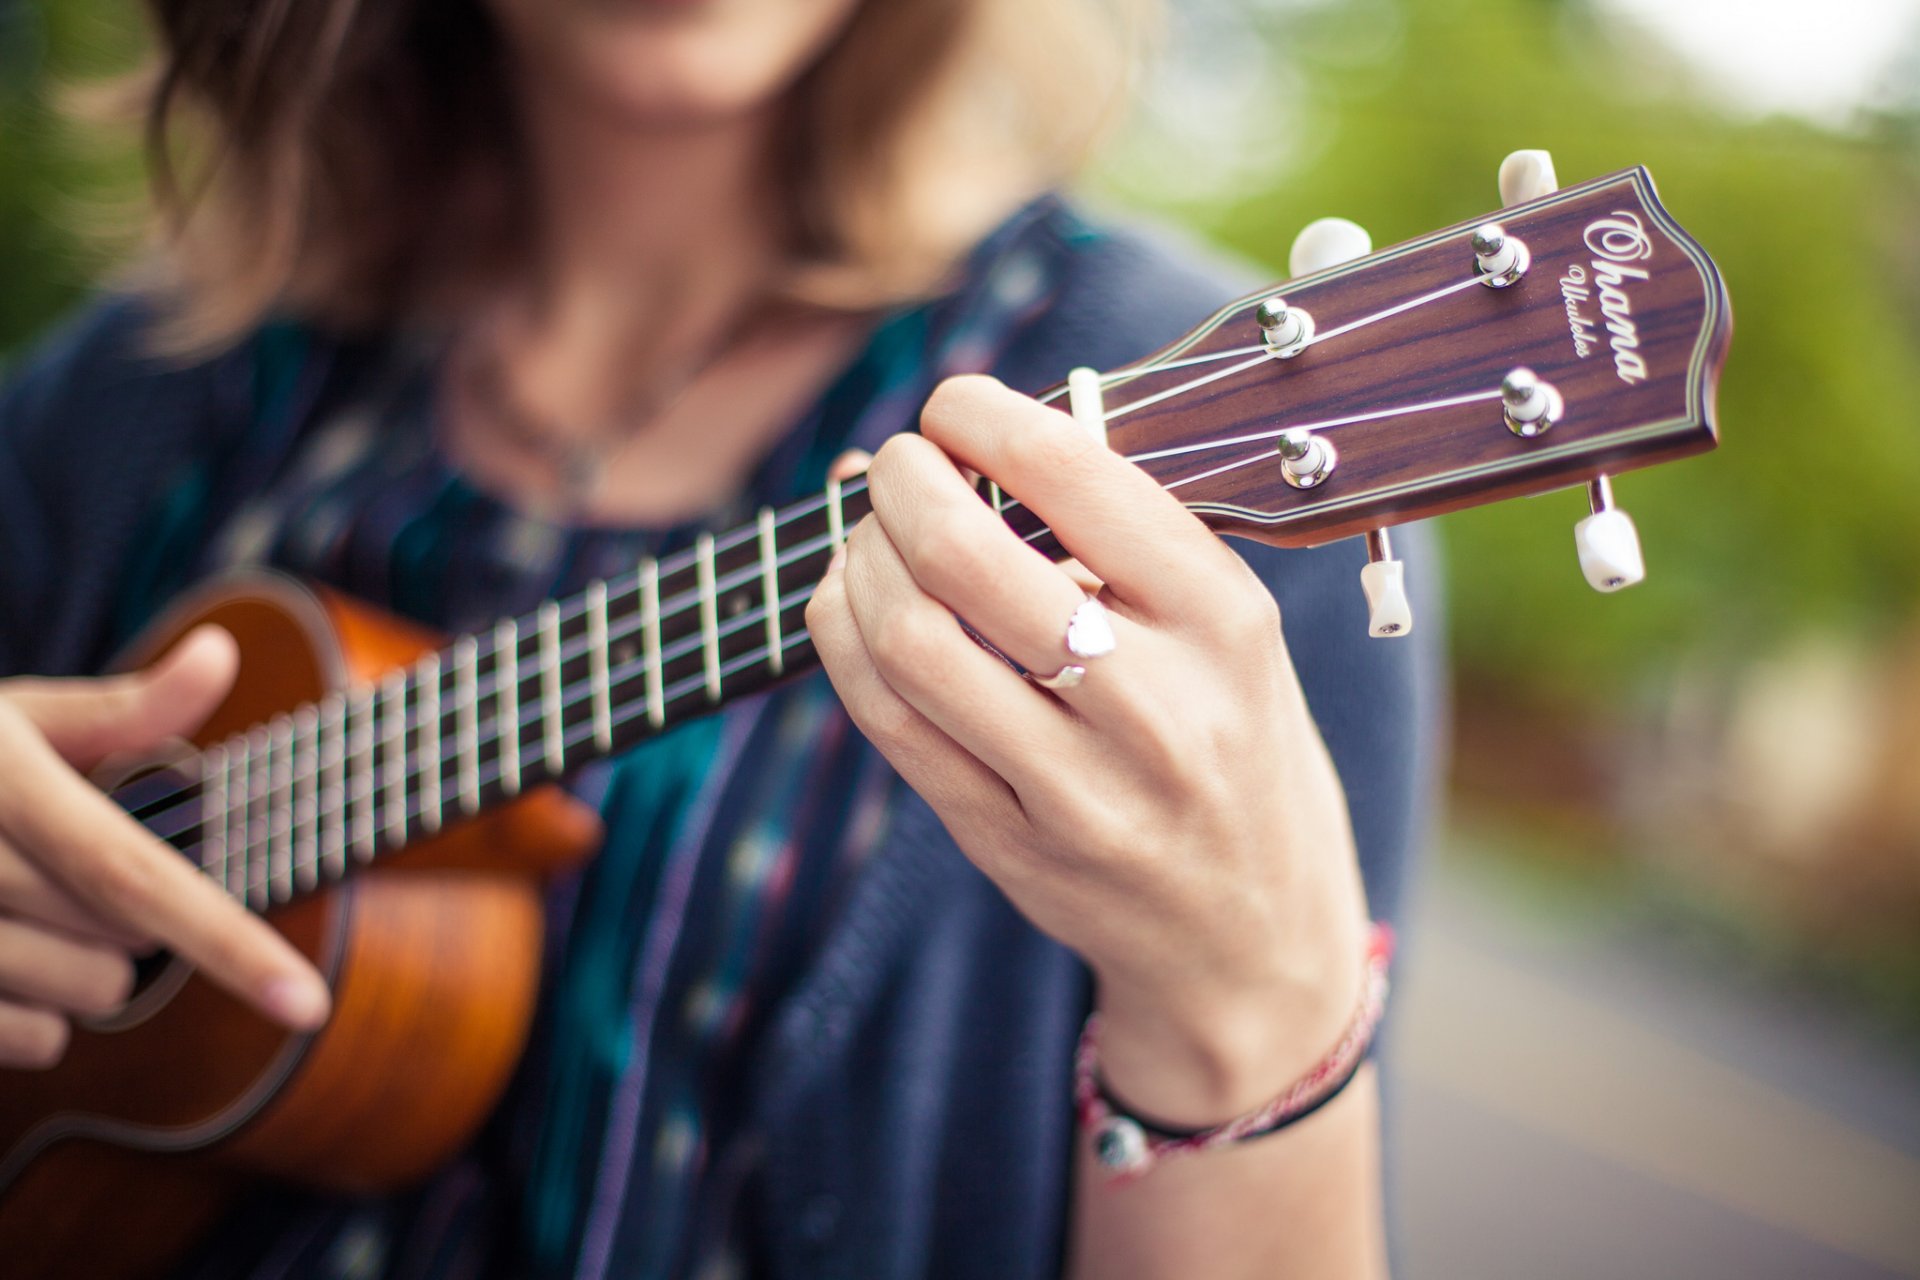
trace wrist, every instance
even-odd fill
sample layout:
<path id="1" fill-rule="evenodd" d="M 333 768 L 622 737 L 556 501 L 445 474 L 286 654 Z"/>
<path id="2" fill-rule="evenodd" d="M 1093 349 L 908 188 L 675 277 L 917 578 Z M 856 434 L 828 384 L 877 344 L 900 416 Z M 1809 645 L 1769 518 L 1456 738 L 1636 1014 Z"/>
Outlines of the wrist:
<path id="1" fill-rule="evenodd" d="M 1198 983 L 1164 987 L 1101 975 L 1096 1002 L 1101 1024 L 1099 1074 L 1114 1094 L 1145 1114 L 1178 1127 L 1207 1127 L 1259 1106 L 1317 1062 L 1342 1035 L 1363 995 L 1366 927 L 1362 913 L 1356 910 L 1323 917 L 1310 936 L 1294 934 L 1291 947 L 1255 980 L 1211 987 Z"/>

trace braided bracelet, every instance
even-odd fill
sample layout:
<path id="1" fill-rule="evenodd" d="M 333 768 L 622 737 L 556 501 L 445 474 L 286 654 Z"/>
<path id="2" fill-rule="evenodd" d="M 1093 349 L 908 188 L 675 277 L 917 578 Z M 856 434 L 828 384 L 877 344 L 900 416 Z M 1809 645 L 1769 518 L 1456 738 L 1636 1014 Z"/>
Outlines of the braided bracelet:
<path id="1" fill-rule="evenodd" d="M 1282 1093 L 1258 1109 L 1214 1127 L 1196 1130 L 1173 1129 L 1132 1113 L 1108 1092 L 1097 1071 L 1098 1013 L 1087 1017 L 1075 1056 L 1075 1099 L 1080 1123 L 1093 1137 L 1095 1158 L 1114 1178 L 1125 1179 L 1141 1176 L 1163 1159 L 1193 1154 L 1273 1133 L 1310 1115 L 1341 1092 L 1364 1062 L 1385 1006 L 1394 936 L 1390 924 L 1374 923 L 1369 931 L 1360 1001 L 1343 1034 L 1332 1050 Z"/>

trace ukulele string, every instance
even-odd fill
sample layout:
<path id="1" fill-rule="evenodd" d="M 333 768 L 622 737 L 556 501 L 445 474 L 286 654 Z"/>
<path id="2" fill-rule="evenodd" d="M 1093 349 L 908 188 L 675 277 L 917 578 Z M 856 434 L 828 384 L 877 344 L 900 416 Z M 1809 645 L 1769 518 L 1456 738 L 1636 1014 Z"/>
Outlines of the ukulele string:
<path id="1" fill-rule="evenodd" d="M 1256 353 L 1253 358 L 1118 406 L 1104 415 L 1106 422 L 1265 363 L 1271 355 L 1261 344 L 1122 369 L 1100 377 L 1103 387 L 1158 373 Z M 1496 391 L 1383 410 L 1123 457 L 1134 463 L 1275 438 L 1294 430 L 1318 430 L 1499 397 Z M 1359 329 L 1483 283 L 1478 276 L 1470 277 L 1314 335 L 1309 346 Z M 147 824 L 197 800 L 197 781 L 146 800 L 133 814 Z M 825 492 L 797 502 L 775 521 L 775 529 L 811 515 L 832 501 Z M 1168 491 L 1264 460 L 1265 453 L 1162 484 Z M 703 635 L 684 638 L 660 654 L 661 667 L 704 646 Z M 758 535 L 758 529 L 744 527 L 715 537 L 714 554 L 736 547 Z M 716 633 L 723 637 L 766 617 L 765 604 L 731 618 Z M 815 539 L 775 558 L 776 569 L 807 558 L 823 549 L 823 540 Z M 647 673 L 649 663 L 642 657 L 609 673 L 609 683 L 622 683 Z M 716 593 L 751 582 L 759 572 L 756 565 L 734 571 L 715 584 Z M 498 669 L 475 681 L 473 701 L 499 694 Z M 648 624 L 642 617 L 609 634 L 608 645 L 630 640 Z M 681 616 L 700 607 L 699 592 L 689 592 L 693 601 L 659 613 L 659 623 Z M 254 731 L 233 736 L 220 745 L 229 751 L 250 750 Z M 438 761 L 405 771 L 402 779 L 408 783 L 425 776 L 430 767 L 444 767 L 450 758 L 444 755 Z M 521 731 L 545 717 L 545 709 L 530 706 L 514 726 Z M 590 646 L 583 636 L 577 648 L 563 641 L 560 662 L 584 655 Z M 693 562 L 685 552 L 661 567 L 667 573 L 680 573 Z M 750 665 L 771 655 L 766 645 L 730 661 Z M 844 485 L 841 494 L 864 492 L 865 477 L 857 477 Z M 586 694 L 561 701 L 562 719 L 566 710 L 593 696 L 590 689 Z M 564 612 L 559 621 L 562 626 L 585 613 L 585 605 Z M 1022 505 L 1017 499 L 1006 499 L 995 507 L 1001 515 Z M 402 731 L 417 729 L 423 721 L 409 710 Z M 270 738 L 277 723 L 292 720 L 285 712 L 263 726 Z M 497 745 L 505 735 L 495 732 L 475 745 Z M 1065 390 L 1059 387 L 1040 398 L 1041 404 L 1057 400 Z M 1043 528 L 1022 538 L 1029 543 L 1049 531 Z M 776 608 L 783 614 L 793 606 L 784 597 Z M 646 711 L 643 699 L 629 716 Z M 795 602 L 812 597 L 810 585 Z M 194 820 L 171 834 L 193 828 Z"/>

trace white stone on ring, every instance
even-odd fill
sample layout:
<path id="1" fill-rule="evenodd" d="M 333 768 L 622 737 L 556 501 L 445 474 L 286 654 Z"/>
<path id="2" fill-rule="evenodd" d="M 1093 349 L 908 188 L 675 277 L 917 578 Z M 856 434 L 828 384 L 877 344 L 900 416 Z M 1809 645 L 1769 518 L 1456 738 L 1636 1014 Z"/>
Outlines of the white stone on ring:
<path id="1" fill-rule="evenodd" d="M 1084 659 L 1094 659 L 1113 653 L 1117 643 L 1109 613 L 1096 598 L 1089 597 L 1072 613 L 1065 632 L 1065 647 L 1073 656 Z"/>

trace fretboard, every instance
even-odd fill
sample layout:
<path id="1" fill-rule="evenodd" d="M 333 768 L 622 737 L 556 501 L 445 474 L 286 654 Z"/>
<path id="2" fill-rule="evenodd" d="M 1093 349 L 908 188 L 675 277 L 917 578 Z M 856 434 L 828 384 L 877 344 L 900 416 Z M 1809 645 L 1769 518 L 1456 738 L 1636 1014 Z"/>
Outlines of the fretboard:
<path id="1" fill-rule="evenodd" d="M 688 552 L 642 562 L 632 571 L 459 639 L 368 687 L 342 689 L 207 748 L 177 768 L 194 783 L 156 774 L 116 791 L 114 796 L 153 831 L 192 857 L 236 898 L 262 910 L 339 880 L 350 871 L 591 763 L 816 665 L 804 610 L 835 549 L 870 507 L 863 478 L 781 509 L 763 508 L 754 522 L 698 541 Z M 1052 555 L 1058 548 L 1038 519 L 988 485 L 984 492 L 1017 533 Z"/>

